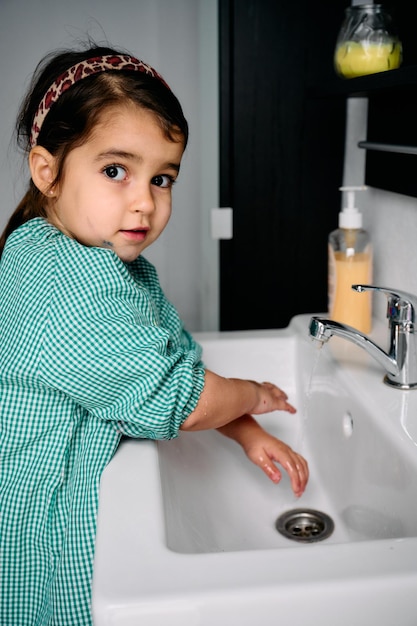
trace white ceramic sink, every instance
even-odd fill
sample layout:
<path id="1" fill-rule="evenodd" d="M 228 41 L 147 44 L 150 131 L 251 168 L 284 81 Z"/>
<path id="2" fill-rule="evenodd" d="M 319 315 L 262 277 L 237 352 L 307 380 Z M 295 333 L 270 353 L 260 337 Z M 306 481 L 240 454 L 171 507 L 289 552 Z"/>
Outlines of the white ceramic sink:
<path id="1" fill-rule="evenodd" d="M 238 445 L 215 432 L 184 433 L 170 442 L 124 441 L 102 478 L 94 580 L 94 615 L 97 626 L 114 624 L 150 626 L 239 624 L 251 626 L 261 619 L 290 620 L 292 626 L 311 623 L 365 626 L 416 626 L 417 616 L 417 391 L 403 392 L 383 385 L 381 368 L 357 347 L 335 338 L 319 351 L 307 336 L 309 316 L 299 316 L 284 330 L 200 335 L 207 366 L 222 374 L 275 382 L 286 390 L 298 414 L 275 413 L 258 418 L 265 427 L 305 455 L 309 462 L 311 478 L 305 494 L 298 500 L 293 496 L 286 475 L 278 486 L 269 482 L 262 472 L 248 461 Z M 296 508 L 321 510 L 334 520 L 334 532 L 323 541 L 305 544 L 280 535 L 274 524 L 282 513 Z"/>

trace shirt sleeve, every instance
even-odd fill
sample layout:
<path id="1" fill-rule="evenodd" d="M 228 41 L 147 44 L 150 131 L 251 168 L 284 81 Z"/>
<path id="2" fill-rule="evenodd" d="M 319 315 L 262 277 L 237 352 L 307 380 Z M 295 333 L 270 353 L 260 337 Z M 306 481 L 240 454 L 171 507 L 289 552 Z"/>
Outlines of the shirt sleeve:
<path id="1" fill-rule="evenodd" d="M 60 391 L 100 419 L 113 421 L 120 432 L 129 436 L 156 439 L 168 439 L 176 436 L 181 425 L 195 407 L 204 386 L 204 368 L 199 345 L 185 332 L 175 309 L 164 297 L 150 265 L 145 267 L 143 282 L 138 281 L 121 261 L 111 251 L 85 248 L 73 242 L 74 252 L 79 258 L 73 259 L 70 268 L 61 263 L 57 264 L 55 285 L 51 299 L 47 325 L 40 354 L 39 375 L 42 382 Z"/>
<path id="2" fill-rule="evenodd" d="M 176 309 L 166 297 L 160 285 L 158 276 L 155 267 L 141 255 L 137 260 L 128 265 L 130 270 L 137 281 L 145 286 L 148 290 L 157 308 L 161 325 L 169 329 L 174 339 L 186 349 L 193 350 L 198 350 L 201 355 L 201 348 L 190 333 L 185 329 Z"/>

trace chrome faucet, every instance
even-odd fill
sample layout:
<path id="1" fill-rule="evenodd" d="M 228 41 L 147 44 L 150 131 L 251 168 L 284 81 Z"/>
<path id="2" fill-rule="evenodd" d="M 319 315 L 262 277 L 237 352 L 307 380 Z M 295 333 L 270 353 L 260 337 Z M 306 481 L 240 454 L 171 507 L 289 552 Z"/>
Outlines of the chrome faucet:
<path id="1" fill-rule="evenodd" d="M 379 363 L 387 371 L 384 379 L 385 383 L 398 389 L 409 390 L 417 388 L 417 330 L 415 326 L 415 319 L 417 308 L 417 296 L 393 289 L 360 284 L 351 286 L 356 292 L 375 291 L 383 293 L 388 297 L 387 316 L 389 323 L 389 349 L 387 353 L 379 347 L 371 340 L 354 328 L 332 320 L 316 317 L 310 319 L 309 332 L 311 337 L 323 343 L 327 342 L 333 335 L 341 337 L 361 347 Z"/>

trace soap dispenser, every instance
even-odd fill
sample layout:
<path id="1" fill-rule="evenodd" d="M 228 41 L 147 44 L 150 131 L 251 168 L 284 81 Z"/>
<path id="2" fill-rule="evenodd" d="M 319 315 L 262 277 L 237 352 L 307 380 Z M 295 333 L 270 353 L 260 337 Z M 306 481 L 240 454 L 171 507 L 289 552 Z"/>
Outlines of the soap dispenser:
<path id="1" fill-rule="evenodd" d="M 372 247 L 368 233 L 362 227 L 362 215 L 355 205 L 355 191 L 367 190 L 365 186 L 357 187 L 340 187 L 339 189 L 347 194 L 347 204 L 339 214 L 339 228 L 330 233 L 328 243 L 328 296 L 329 314 L 331 319 L 351 326 L 364 333 L 370 332 L 372 323 L 372 304 L 370 292 L 358 293 L 351 289 L 353 284 L 372 284 Z"/>

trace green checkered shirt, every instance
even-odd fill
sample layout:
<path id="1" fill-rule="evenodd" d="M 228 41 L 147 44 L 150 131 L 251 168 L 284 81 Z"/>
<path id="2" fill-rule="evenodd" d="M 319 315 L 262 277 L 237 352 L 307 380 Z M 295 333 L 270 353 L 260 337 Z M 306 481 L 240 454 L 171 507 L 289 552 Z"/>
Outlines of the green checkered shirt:
<path id="1" fill-rule="evenodd" d="M 44 220 L 37 218 L 20 227 L 9 237 L 0 266 L 0 626 L 86 626 L 91 623 L 91 587 L 100 475 L 117 448 L 121 435 L 140 438 L 167 439 L 177 436 L 179 427 L 195 406 L 205 382 L 200 348 L 184 330 L 176 311 L 163 295 L 153 266 L 141 257 L 131 264 L 124 263 L 110 250 L 86 247 L 67 237 Z"/>

